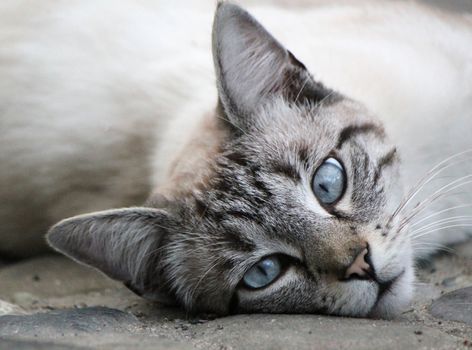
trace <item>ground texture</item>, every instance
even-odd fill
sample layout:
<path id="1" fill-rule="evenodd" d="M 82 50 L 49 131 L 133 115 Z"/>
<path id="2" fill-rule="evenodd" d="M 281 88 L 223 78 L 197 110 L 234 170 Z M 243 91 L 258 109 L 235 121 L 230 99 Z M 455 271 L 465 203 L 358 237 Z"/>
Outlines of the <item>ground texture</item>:
<path id="1" fill-rule="evenodd" d="M 189 317 L 179 309 L 167 308 L 147 302 L 136 296 L 120 284 L 112 281 L 96 271 L 79 265 L 60 256 L 49 256 L 0 267 L 0 299 L 6 302 L 0 303 L 0 332 L 0 349 L 180 349 L 333 349 L 472 349 L 472 241 L 454 248 L 454 253 L 437 256 L 431 261 L 420 263 L 416 297 L 412 307 L 394 321 L 332 317 L 313 315 L 241 315 L 215 319 Z"/>

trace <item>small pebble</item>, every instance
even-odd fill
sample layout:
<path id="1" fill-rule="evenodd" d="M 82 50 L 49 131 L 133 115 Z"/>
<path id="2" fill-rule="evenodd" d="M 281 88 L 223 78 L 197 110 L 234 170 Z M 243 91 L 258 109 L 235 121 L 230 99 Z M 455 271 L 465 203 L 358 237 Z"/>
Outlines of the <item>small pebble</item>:
<path id="1" fill-rule="evenodd" d="M 435 317 L 448 320 L 456 321 L 460 321 L 470 325 L 472 325 L 472 303 L 470 302 L 472 299 L 472 286 L 470 287 L 463 288 L 443 295 L 432 303 L 430 310 L 431 314 Z"/>
<path id="2" fill-rule="evenodd" d="M 455 285 L 456 283 L 457 276 L 453 276 L 455 277 L 449 277 L 444 279 L 441 283 L 441 285 L 447 287 L 451 287 Z"/>

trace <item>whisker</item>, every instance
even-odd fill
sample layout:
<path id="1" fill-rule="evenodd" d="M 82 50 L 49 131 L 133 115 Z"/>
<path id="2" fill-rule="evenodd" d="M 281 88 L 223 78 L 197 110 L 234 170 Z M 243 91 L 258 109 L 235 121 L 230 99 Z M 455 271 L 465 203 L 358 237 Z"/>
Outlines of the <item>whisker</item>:
<path id="1" fill-rule="evenodd" d="M 237 125 L 232 122 L 227 118 L 225 118 L 221 116 L 217 113 L 215 114 L 217 118 L 230 124 L 239 130 L 242 134 L 247 136 L 248 135 L 247 132 Z"/>
<path id="2" fill-rule="evenodd" d="M 461 227 L 472 227 L 472 224 L 458 224 L 456 225 L 450 225 L 439 227 L 437 227 L 429 231 L 424 232 L 420 234 L 416 235 L 410 238 L 413 240 L 435 232 L 441 230 L 452 228 Z"/>
<path id="3" fill-rule="evenodd" d="M 305 80 L 300 89 L 295 98 L 295 103 L 296 103 L 306 85 L 311 78 L 309 75 Z"/>
<path id="4" fill-rule="evenodd" d="M 319 101 L 318 101 L 316 105 L 318 106 L 322 106 L 323 102 L 332 96 L 335 92 L 333 89 L 333 91 L 331 91 L 323 98 Z"/>
<path id="5" fill-rule="evenodd" d="M 455 189 L 458 187 L 462 186 L 471 182 L 472 181 L 465 181 L 465 182 L 461 184 L 461 181 L 467 180 L 467 179 L 472 177 L 472 174 L 468 174 L 453 181 L 446 185 L 445 185 L 434 192 L 429 198 L 431 198 L 436 194 L 440 193 L 445 190 L 449 187 L 453 185 L 456 185 L 451 188 L 446 191 L 449 191 Z M 429 199 L 427 197 L 427 199 L 422 202 L 424 202 Z"/>
<path id="6" fill-rule="evenodd" d="M 449 253 L 453 255 L 457 255 L 457 252 L 454 250 L 448 247 L 431 245 L 430 247 L 414 247 L 413 250 L 416 251 L 431 251 L 433 247 L 435 251 L 443 251 Z"/>
<path id="7" fill-rule="evenodd" d="M 456 158 L 460 157 L 466 154 L 472 153 L 472 148 L 458 153 L 451 156 L 440 162 L 427 172 L 424 177 L 419 180 L 412 188 L 409 193 L 396 209 L 387 222 L 387 226 L 390 225 L 391 221 L 404 209 L 425 186 L 446 169 L 459 162 L 454 162 L 446 164 Z"/>
<path id="8" fill-rule="evenodd" d="M 421 282 L 412 282 L 412 285 L 417 286 L 429 286 L 430 284 L 431 283 Z"/>
<path id="9" fill-rule="evenodd" d="M 422 227 L 415 230 L 409 232 L 410 235 L 414 235 L 415 233 L 420 232 L 440 224 L 453 223 L 458 222 L 462 222 L 466 223 L 470 220 L 472 220 L 472 216 L 468 215 L 469 216 L 459 216 L 447 218 L 435 221 Z"/>
<path id="10" fill-rule="evenodd" d="M 431 195 L 422 201 L 418 203 L 412 210 L 408 216 L 404 219 L 400 225 L 401 225 L 403 229 L 405 222 L 411 220 L 412 217 L 416 216 L 420 213 L 431 204 L 440 198 L 454 190 L 458 188 L 466 185 L 472 182 L 472 180 L 464 181 L 470 178 L 472 178 L 472 174 L 469 174 L 458 179 L 444 186 L 437 190 Z"/>
<path id="11" fill-rule="evenodd" d="M 421 214 L 422 210 L 417 213 L 411 212 L 407 217 L 403 218 L 403 219 L 399 225 L 399 231 L 401 231 L 406 227 L 412 228 L 410 227 L 412 226 L 408 226 L 409 223 L 419 215 Z M 462 196 L 465 194 L 471 194 L 471 192 L 459 191 L 461 192 L 446 193 L 447 196 L 440 196 L 436 199 L 438 200 L 442 198 L 440 197 L 446 198 L 450 198 L 457 195 Z M 434 203 L 434 201 L 430 203 L 424 208 L 426 209 L 429 205 Z M 417 203 L 417 205 L 414 209 L 418 207 L 420 203 Z"/>
<path id="12" fill-rule="evenodd" d="M 466 207 L 472 207 L 472 204 L 468 204 L 464 205 L 460 205 L 444 209 L 445 210 L 438 211 L 419 220 L 411 224 L 410 227 L 411 228 L 416 226 L 422 222 L 423 222 L 431 218 L 439 215 L 446 212 Z"/>

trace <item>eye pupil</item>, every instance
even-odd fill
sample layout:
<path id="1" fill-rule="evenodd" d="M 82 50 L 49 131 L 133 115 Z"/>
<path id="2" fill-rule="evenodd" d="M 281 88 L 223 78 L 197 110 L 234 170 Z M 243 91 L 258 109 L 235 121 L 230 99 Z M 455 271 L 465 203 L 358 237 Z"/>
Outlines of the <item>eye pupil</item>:
<path id="1" fill-rule="evenodd" d="M 327 158 L 317 170 L 313 179 L 313 191 L 318 200 L 323 204 L 331 204 L 339 200 L 344 192 L 345 184 L 345 176 L 343 166 L 334 158 Z"/>
<path id="2" fill-rule="evenodd" d="M 256 267 L 260 274 L 266 276 L 267 278 L 267 271 L 259 265 L 256 266 Z"/>

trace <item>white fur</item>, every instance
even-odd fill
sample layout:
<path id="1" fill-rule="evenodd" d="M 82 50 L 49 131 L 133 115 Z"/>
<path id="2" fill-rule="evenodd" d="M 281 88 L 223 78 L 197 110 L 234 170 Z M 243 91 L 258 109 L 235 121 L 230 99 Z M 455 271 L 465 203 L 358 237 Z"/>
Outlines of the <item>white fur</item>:
<path id="1" fill-rule="evenodd" d="M 165 184 L 171 162 L 183 148 L 203 115 L 214 107 L 216 98 L 210 43 L 214 1 L 155 1 L 145 0 L 99 1 L 5 0 L 0 3 L 0 195 L 3 204 L 0 208 L 0 244 L 3 250 L 13 250 L 27 254 L 37 248 L 47 225 L 69 216 L 85 212 L 141 203 L 153 187 Z M 436 163 L 450 155 L 472 147 L 469 135 L 472 128 L 472 23 L 470 16 L 445 14 L 411 3 L 376 2 L 289 9 L 262 5 L 248 9 L 325 84 L 361 101 L 381 117 L 403 155 L 405 184 L 412 185 Z M 455 178 L 471 173 L 470 159 L 451 169 Z M 436 207 L 442 208 L 472 201 L 469 194 Z M 445 240 L 450 242 L 461 239 L 461 234 Z M 72 193 L 68 190 L 71 186 L 81 189 Z"/>

